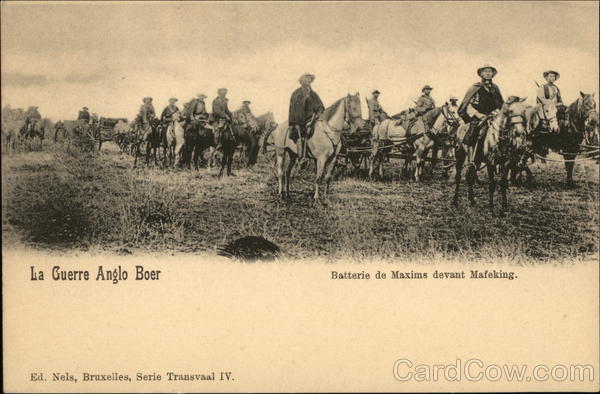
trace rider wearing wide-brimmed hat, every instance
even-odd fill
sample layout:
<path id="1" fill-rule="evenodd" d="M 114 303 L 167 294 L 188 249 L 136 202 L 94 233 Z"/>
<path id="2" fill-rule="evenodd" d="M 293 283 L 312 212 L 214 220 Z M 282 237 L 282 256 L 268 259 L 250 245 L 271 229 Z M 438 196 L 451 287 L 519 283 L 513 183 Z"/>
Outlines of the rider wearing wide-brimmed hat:
<path id="1" fill-rule="evenodd" d="M 178 112 L 179 112 L 179 109 L 176 104 L 178 100 L 177 98 L 173 97 L 171 97 L 168 101 L 168 105 L 164 108 L 161 114 L 161 122 L 162 122 L 164 126 L 168 126 L 168 124 L 172 122 L 173 118 L 173 115 Z"/>
<path id="2" fill-rule="evenodd" d="M 378 98 L 380 95 L 380 91 L 376 89 L 372 92 L 372 96 L 366 99 L 369 112 L 369 120 L 373 126 L 374 125 L 379 123 L 387 118 L 387 114 L 383 109 L 378 100 Z"/>
<path id="3" fill-rule="evenodd" d="M 216 126 L 214 130 L 214 134 L 216 146 L 218 150 L 221 146 L 221 137 L 226 129 L 231 127 L 232 114 L 228 108 L 228 102 L 229 100 L 225 97 L 229 90 L 226 88 L 219 88 L 217 91 L 218 96 L 213 100 L 212 104 L 213 116 L 216 123 Z"/>
<path id="4" fill-rule="evenodd" d="M 555 85 L 555 81 L 560 78 L 560 74 L 557 71 L 549 70 L 543 73 L 543 77 L 547 82 L 538 88 L 537 93 L 537 98 L 541 101 L 549 100 L 560 106 L 564 105 L 561 96 L 559 88 Z"/>
<path id="5" fill-rule="evenodd" d="M 290 128 L 290 137 L 297 145 L 297 153 L 301 161 L 306 157 L 306 141 L 314 125 L 316 120 L 324 112 L 324 106 L 318 94 L 311 88 L 311 83 L 316 79 L 314 74 L 304 73 L 298 80 L 301 86 L 294 91 L 290 99 L 290 103 L 288 120 Z"/>
<path id="6" fill-rule="evenodd" d="M 141 126 L 145 128 L 150 122 L 150 121 L 156 117 L 156 113 L 152 103 L 153 100 L 152 97 L 143 97 L 143 103 L 140 107 L 137 119 L 136 119 Z"/>
<path id="7" fill-rule="evenodd" d="M 473 164 L 476 152 L 475 149 L 478 140 L 482 140 L 485 135 L 487 130 L 485 127 L 486 123 L 484 120 L 501 109 L 504 102 L 499 87 L 491 81 L 497 73 L 497 69 L 489 65 L 485 65 L 477 69 L 477 74 L 481 77 L 481 81 L 472 85 L 466 93 L 464 98 L 459 107 L 458 112 L 462 119 L 469 124 L 469 128 L 463 139 L 463 143 L 469 147 L 469 160 Z"/>
<path id="8" fill-rule="evenodd" d="M 77 120 L 84 120 L 87 124 L 90 120 L 90 114 L 88 109 L 89 108 L 85 106 L 79 111 L 78 115 Z"/>
<path id="9" fill-rule="evenodd" d="M 433 89 L 430 85 L 426 85 L 421 90 L 422 94 L 416 102 L 415 110 L 418 116 L 422 115 L 431 110 L 435 108 L 435 103 L 434 99 L 429 95 Z"/>

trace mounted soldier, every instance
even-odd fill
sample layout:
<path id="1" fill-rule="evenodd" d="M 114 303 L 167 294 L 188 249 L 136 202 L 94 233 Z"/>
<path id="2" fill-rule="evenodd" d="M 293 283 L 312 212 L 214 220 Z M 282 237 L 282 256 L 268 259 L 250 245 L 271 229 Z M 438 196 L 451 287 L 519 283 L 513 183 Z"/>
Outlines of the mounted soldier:
<path id="1" fill-rule="evenodd" d="M 311 133 L 316 120 L 320 117 L 324 110 L 324 106 L 318 94 L 312 90 L 311 85 L 316 76 L 307 73 L 302 75 L 299 79 L 301 86 L 293 92 L 290 100 L 289 115 L 288 119 L 290 128 L 290 137 L 297 145 L 299 158 L 301 162 L 306 156 L 306 141 Z"/>
<path id="2" fill-rule="evenodd" d="M 421 116 L 427 112 L 435 108 L 435 103 L 434 99 L 430 95 L 433 88 L 429 85 L 425 85 L 422 89 L 422 94 L 419 98 L 416 103 L 415 109 L 417 116 Z"/>
<path id="3" fill-rule="evenodd" d="M 164 127 L 168 127 L 168 125 L 172 122 L 173 118 L 173 115 L 178 112 L 179 112 L 179 108 L 176 105 L 176 101 L 177 103 L 178 99 L 174 97 L 173 97 L 168 100 L 169 104 L 164 108 L 161 114 L 161 121 Z"/>
<path id="4" fill-rule="evenodd" d="M 31 132 L 36 123 L 42 119 L 41 115 L 38 110 L 39 107 L 35 106 L 30 106 L 25 113 L 25 124 L 22 130 L 26 131 L 28 135 Z"/>
<path id="5" fill-rule="evenodd" d="M 62 136 L 63 140 L 66 136 L 66 133 L 67 131 L 65 126 L 62 120 L 59 120 L 54 126 L 55 131 L 54 140 L 56 142 L 57 142 L 59 133 L 60 131 L 62 134 Z"/>
<path id="6" fill-rule="evenodd" d="M 244 100 L 242 106 L 238 111 L 238 115 L 237 117 L 239 122 L 242 127 L 254 133 L 257 131 L 258 125 L 256 119 L 252 113 L 250 106 L 251 102 L 250 100 Z"/>
<path id="7" fill-rule="evenodd" d="M 232 115 L 228 108 L 228 100 L 226 97 L 228 90 L 225 88 L 220 88 L 217 92 L 218 96 L 213 100 L 212 105 L 213 115 L 216 126 L 214 130 L 215 142 L 216 146 L 215 149 L 219 149 L 221 146 L 221 141 L 223 133 L 227 128 L 231 128 Z"/>
<path id="8" fill-rule="evenodd" d="M 477 142 L 483 140 L 487 131 L 487 120 L 490 115 L 494 115 L 501 109 L 504 102 L 499 87 L 491 81 L 497 73 L 497 69 L 489 65 L 484 65 L 477 70 L 477 74 L 481 77 L 481 81 L 472 85 L 466 93 L 464 98 L 459 107 L 458 112 L 461 118 L 467 123 L 469 123 L 469 127 L 463 139 L 463 143 L 468 146 L 469 163 L 474 163 Z M 483 145 L 480 142 L 479 146 Z"/>
<path id="9" fill-rule="evenodd" d="M 83 106 L 82 110 L 79 111 L 77 119 L 78 121 L 81 120 L 85 121 L 85 123 L 89 123 L 91 117 L 87 107 Z"/>
<path id="10" fill-rule="evenodd" d="M 381 91 L 375 90 L 372 92 L 372 96 L 366 99 L 369 112 L 369 120 L 372 126 L 376 125 L 387 118 L 387 113 L 383 109 L 380 104 L 378 100 L 379 95 Z"/>
<path id="11" fill-rule="evenodd" d="M 547 82 L 538 88 L 537 93 L 537 98 L 541 101 L 549 100 L 554 102 L 558 106 L 564 106 L 561 96 L 559 88 L 554 84 L 556 80 L 560 78 L 560 74 L 558 72 L 551 70 L 543 72 L 543 75 Z"/>
<path id="12" fill-rule="evenodd" d="M 142 130 L 146 131 L 149 127 L 150 123 L 156 116 L 155 110 L 152 103 L 153 99 L 150 97 L 144 97 L 143 100 L 143 104 L 141 105 L 137 116 L 135 122 Z"/>

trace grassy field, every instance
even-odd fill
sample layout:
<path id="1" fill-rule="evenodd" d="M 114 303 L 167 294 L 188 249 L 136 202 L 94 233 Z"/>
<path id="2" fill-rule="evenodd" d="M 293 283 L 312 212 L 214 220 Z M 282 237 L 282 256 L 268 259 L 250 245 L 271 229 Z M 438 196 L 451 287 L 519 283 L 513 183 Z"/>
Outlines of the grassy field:
<path id="1" fill-rule="evenodd" d="M 569 189 L 564 186 L 564 169 L 561 163 L 536 164 L 532 167 L 536 181 L 532 187 L 509 188 L 510 211 L 506 217 L 493 216 L 487 209 L 487 185 L 476 185 L 477 208 L 468 206 L 465 189 L 459 209 L 450 206 L 453 187 L 439 173 L 419 185 L 400 178 L 400 162 L 394 161 L 386 166 L 387 178 L 381 182 L 369 182 L 363 172 L 340 168 L 330 196 L 320 205 L 312 201 L 312 168 L 302 171 L 292 183 L 294 194 L 289 202 L 278 200 L 272 162 L 262 155 L 254 170 L 240 169 L 239 163 L 235 163 L 236 178 L 216 179 L 217 169 L 185 170 L 167 170 L 157 167 L 132 169 L 133 157 L 122 155 L 112 143 L 105 144 L 101 153 L 69 152 L 48 142 L 41 151 L 2 155 L 2 213 L 4 246 L 21 245 L 48 250 L 105 250 L 117 253 L 174 252 L 215 253 L 217 247 L 241 236 L 260 235 L 277 244 L 292 258 L 316 257 L 361 259 L 365 258 L 406 259 L 500 259 L 526 263 L 597 258 L 599 235 L 599 180 L 597 163 L 585 162 L 576 166 L 575 175 L 578 187 Z M 480 171 L 481 181 L 486 181 L 485 171 Z"/>

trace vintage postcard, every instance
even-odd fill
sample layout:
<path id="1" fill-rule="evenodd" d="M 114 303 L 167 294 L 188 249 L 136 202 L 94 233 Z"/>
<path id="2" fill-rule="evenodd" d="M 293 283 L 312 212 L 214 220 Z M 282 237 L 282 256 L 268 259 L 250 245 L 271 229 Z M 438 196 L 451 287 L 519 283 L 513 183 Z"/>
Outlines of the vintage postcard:
<path id="1" fill-rule="evenodd" d="M 597 391 L 600 387 L 599 293 L 600 193 L 598 118 L 599 64 L 599 3 L 595 1 L 518 2 L 470 1 L 230 1 L 0 1 L 1 16 L 3 381 L 4 392 L 292 392 Z"/>

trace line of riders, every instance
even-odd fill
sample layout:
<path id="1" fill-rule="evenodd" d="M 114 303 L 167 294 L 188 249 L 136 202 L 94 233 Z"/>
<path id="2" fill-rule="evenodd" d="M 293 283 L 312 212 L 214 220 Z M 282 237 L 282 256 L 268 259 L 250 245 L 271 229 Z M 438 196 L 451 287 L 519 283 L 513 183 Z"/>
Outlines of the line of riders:
<path id="1" fill-rule="evenodd" d="M 258 135 L 261 131 L 256 117 L 251 113 L 251 100 L 244 100 L 241 108 L 233 113 L 228 109 L 227 88 L 220 88 L 217 92 L 217 96 L 212 103 L 212 113 L 208 113 L 205 99 L 208 97 L 204 94 L 199 94 L 183 106 L 181 111 L 177 104 L 178 99 L 174 97 L 170 98 L 167 105 L 158 118 L 154 108 L 152 97 L 145 97 L 131 128 L 130 132 L 138 142 L 148 142 L 159 128 L 166 139 L 168 129 L 173 130 L 176 121 L 182 127 L 186 144 L 195 145 L 197 141 L 208 139 L 210 140 L 201 147 L 211 147 L 217 150 L 223 150 L 227 140 L 246 137 L 248 144 L 247 149 L 248 165 L 251 166 L 255 163 L 258 152 Z M 200 152 L 192 146 L 183 146 L 180 160 L 178 165 L 190 164 L 192 150 L 194 150 L 194 161 L 196 166 Z M 227 151 L 230 147 L 225 147 Z"/>
<path id="2" fill-rule="evenodd" d="M 169 98 L 169 102 L 158 119 L 150 97 L 143 98 L 143 103 L 133 124 L 133 130 L 146 141 L 152 129 L 152 123 L 159 124 L 166 128 L 176 120 L 183 120 L 183 127 L 186 135 L 200 129 L 210 128 L 214 132 L 215 149 L 221 149 L 223 137 L 233 133 L 232 124 L 233 116 L 228 107 L 227 88 L 220 88 L 212 104 L 212 114 L 207 113 L 205 101 L 207 95 L 201 94 L 184 105 L 183 111 L 178 110 L 177 98 Z M 493 81 L 498 69 L 487 64 L 477 69 L 477 73 L 481 80 L 470 87 L 457 110 L 460 120 L 470 125 L 461 142 L 468 147 L 468 159 L 470 163 L 475 162 L 475 156 L 481 151 L 483 144 L 478 142 L 485 138 L 489 119 L 493 118 L 501 109 L 504 101 L 499 88 Z M 548 133 L 558 135 L 560 129 L 550 125 L 565 124 L 568 118 L 568 109 L 563 102 L 560 91 L 555 82 L 560 76 L 559 71 L 549 70 L 542 73 L 546 83 L 538 87 L 536 101 L 543 108 L 538 115 L 533 109 L 526 115 L 529 119 L 537 115 L 538 124 L 529 131 L 530 123 L 528 119 L 528 139 L 527 154 L 523 156 L 525 161 L 536 153 L 547 154 L 547 148 L 536 143 L 537 137 Z M 316 121 L 322 117 L 325 108 L 319 96 L 311 86 L 316 76 L 306 73 L 299 78 L 300 87 L 293 92 L 290 99 L 288 122 L 290 139 L 297 145 L 298 158 L 301 163 L 307 158 L 306 141 L 311 136 Z M 422 89 L 422 94 L 415 103 L 414 116 L 408 128 L 437 107 L 431 95 L 433 88 L 426 84 Z M 390 118 L 378 101 L 381 92 L 375 90 L 367 100 L 369 114 L 368 125 L 374 127 L 381 122 Z M 252 133 L 257 131 L 256 119 L 252 114 L 249 100 L 245 100 L 236 118 L 237 126 Z M 90 115 L 85 106 L 79 113 L 78 120 L 94 125 L 99 121 L 96 115 Z M 28 114 L 24 128 L 28 128 L 41 117 L 36 107 L 35 112 Z M 590 114 L 590 124 L 585 124 L 585 129 L 597 128 L 597 114 L 594 107 Z M 553 105 L 556 109 L 555 115 L 548 116 L 543 107 Z M 456 97 L 450 97 L 449 106 L 456 107 L 458 101 Z M 597 144 L 597 141 L 588 141 L 585 130 L 581 130 L 588 144 Z M 61 128 L 60 122 L 55 126 Z"/>

